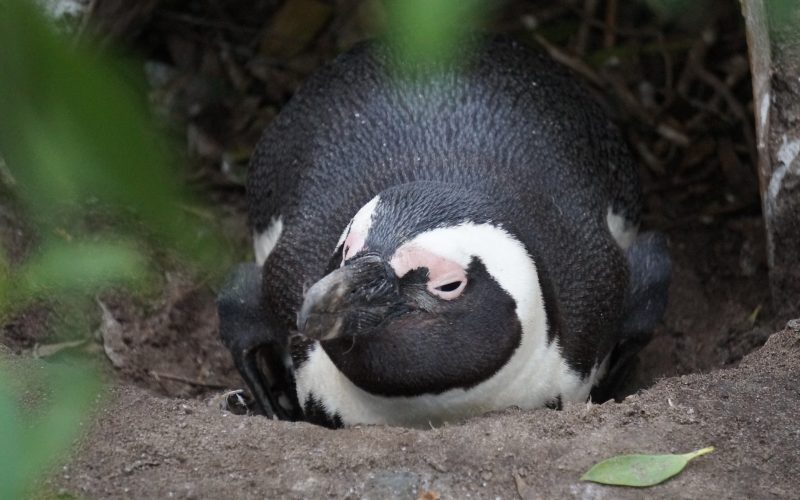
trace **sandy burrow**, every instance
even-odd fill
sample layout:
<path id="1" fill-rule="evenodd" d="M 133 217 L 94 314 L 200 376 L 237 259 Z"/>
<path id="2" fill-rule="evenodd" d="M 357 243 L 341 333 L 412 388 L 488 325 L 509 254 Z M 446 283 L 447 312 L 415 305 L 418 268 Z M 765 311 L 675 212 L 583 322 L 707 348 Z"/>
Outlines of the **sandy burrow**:
<path id="1" fill-rule="evenodd" d="M 220 410 L 217 401 L 178 400 L 154 396 L 133 386 L 111 388 L 110 398 L 98 408 L 89 432 L 81 439 L 70 462 L 45 482 L 46 491 L 90 498 L 414 498 L 428 490 L 444 498 L 795 498 L 800 488 L 800 321 L 796 321 L 771 337 L 764 347 L 744 359 L 736 368 L 661 380 L 657 385 L 618 404 L 612 402 L 601 405 L 571 404 L 562 411 L 527 411 L 511 410 L 432 430 L 418 430 L 374 426 L 332 431 L 302 423 L 273 422 L 261 417 L 237 416 Z M 580 482 L 579 477 L 592 464 L 611 455 L 634 452 L 651 453 L 685 452 L 713 444 L 715 453 L 698 459 L 678 477 L 646 491 Z"/>

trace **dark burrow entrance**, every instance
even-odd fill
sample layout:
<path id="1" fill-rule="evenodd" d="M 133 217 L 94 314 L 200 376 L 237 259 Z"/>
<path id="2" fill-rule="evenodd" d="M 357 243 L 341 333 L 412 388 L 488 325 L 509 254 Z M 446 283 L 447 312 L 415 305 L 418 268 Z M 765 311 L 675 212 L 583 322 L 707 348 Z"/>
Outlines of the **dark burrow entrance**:
<path id="1" fill-rule="evenodd" d="M 645 228 L 662 229 L 669 237 L 674 266 L 668 313 L 644 351 L 627 391 L 649 387 L 659 378 L 732 366 L 783 324 L 770 307 L 764 239 L 754 162 L 752 102 L 744 33 L 737 1 L 702 2 L 703 11 L 669 15 L 650 11 L 642 4 L 620 3 L 613 13 L 613 26 L 607 25 L 612 2 L 590 2 L 595 9 L 587 12 L 583 2 L 510 2 L 487 15 L 488 27 L 548 50 L 578 72 L 605 102 L 619 121 L 640 162 L 646 202 Z M 126 30 L 120 40 L 145 59 L 154 102 L 187 138 L 190 182 L 213 204 L 214 223 L 243 258 L 251 251 L 245 221 L 243 179 L 247 157 L 263 127 L 309 73 L 340 50 L 378 29 L 361 18 L 368 14 L 359 2 L 338 2 L 326 12 L 323 24 L 308 28 L 314 35 L 287 48 L 265 43 L 278 29 L 272 23 L 284 2 L 252 2 L 235 9 L 210 2 L 165 2 Z M 104 295 L 106 328 L 116 328 L 118 364 L 108 370 L 123 384 L 137 384 L 164 396 L 205 398 L 222 390 L 244 387 L 225 348 L 218 342 L 214 284 L 178 271 L 182 266 L 172 258 L 163 271 L 160 296 L 134 299 L 124 292 Z M 49 345 L 48 322 L 57 321 L 42 304 L 17 314 L 3 328 L 3 343 L 20 353 Z M 10 255 L 22 255 L 30 244 L 15 210 L 0 199 L 0 236 Z M 103 357 L 100 345 L 91 342 L 98 357 Z M 225 23 L 201 22 L 223 16 Z M 103 317 L 98 307 L 96 325 Z"/>

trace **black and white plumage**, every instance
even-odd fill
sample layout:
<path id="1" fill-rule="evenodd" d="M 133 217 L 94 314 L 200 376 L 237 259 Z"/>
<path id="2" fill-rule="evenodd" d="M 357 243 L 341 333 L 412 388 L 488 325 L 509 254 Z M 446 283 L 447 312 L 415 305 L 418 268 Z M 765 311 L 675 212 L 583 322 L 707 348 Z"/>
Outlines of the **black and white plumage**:
<path id="1" fill-rule="evenodd" d="M 247 186 L 257 265 L 240 268 L 220 297 L 221 335 L 264 411 L 285 418 L 301 418 L 331 426 L 371 423 L 425 426 L 511 406 L 529 408 L 585 400 L 611 365 L 621 365 L 628 346 L 640 346 L 663 313 L 670 265 L 663 240 L 654 234 L 635 236 L 641 209 L 636 167 L 616 128 L 570 74 L 549 59 L 505 38 L 492 38 L 464 51 L 465 66 L 444 65 L 432 72 L 410 72 L 398 79 L 390 70 L 402 65 L 383 44 L 364 44 L 343 55 L 311 77 L 266 130 L 253 157 Z"/>

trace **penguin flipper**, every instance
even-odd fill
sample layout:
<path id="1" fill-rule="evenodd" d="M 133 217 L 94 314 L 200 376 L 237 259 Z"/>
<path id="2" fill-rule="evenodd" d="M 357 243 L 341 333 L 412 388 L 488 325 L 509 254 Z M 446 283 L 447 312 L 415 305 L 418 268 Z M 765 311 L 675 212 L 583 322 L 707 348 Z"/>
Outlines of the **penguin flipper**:
<path id="1" fill-rule="evenodd" d="M 629 291 L 626 297 L 625 315 L 622 327 L 622 335 L 624 339 L 645 335 L 649 338 L 658 322 L 662 319 L 666 309 L 671 273 L 671 263 L 666 238 L 663 234 L 652 231 L 640 234 L 626 252 L 629 267 L 630 279 Z"/>
<path id="2" fill-rule="evenodd" d="M 301 412 L 296 396 L 294 375 L 290 365 L 286 363 L 289 351 L 288 338 L 275 335 L 262 309 L 262 268 L 253 263 L 237 265 L 230 273 L 217 299 L 220 336 L 223 343 L 231 352 L 236 366 L 250 389 L 260 412 L 269 418 L 277 417 L 282 420 L 297 420 Z"/>
<path id="3" fill-rule="evenodd" d="M 666 309 L 671 273 L 671 263 L 666 239 L 663 234 L 656 232 L 646 232 L 639 235 L 626 252 L 629 269 L 629 287 L 625 302 L 625 311 L 618 341 L 611 354 L 608 370 L 602 381 L 592 392 L 592 401 L 599 402 L 610 399 L 621 392 L 630 374 L 638 362 L 637 353 L 648 344 L 658 323 L 662 319 Z"/>

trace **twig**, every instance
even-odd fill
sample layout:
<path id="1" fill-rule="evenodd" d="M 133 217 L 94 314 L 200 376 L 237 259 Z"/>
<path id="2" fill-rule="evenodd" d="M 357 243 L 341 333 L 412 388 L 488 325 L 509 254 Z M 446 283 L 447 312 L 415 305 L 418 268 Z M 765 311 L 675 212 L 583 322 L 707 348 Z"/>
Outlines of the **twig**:
<path id="1" fill-rule="evenodd" d="M 666 123 L 659 123 L 656 127 L 657 133 L 671 142 L 684 148 L 689 146 L 690 140 L 688 136 L 683 132 Z"/>
<path id="2" fill-rule="evenodd" d="M 719 216 L 726 216 L 733 215 L 753 207 L 755 203 L 749 202 L 742 202 L 744 203 L 731 204 L 716 208 L 712 208 L 700 213 L 695 213 L 685 216 L 673 219 L 665 218 L 657 218 L 652 216 L 644 217 L 650 222 L 654 222 L 658 221 L 658 227 L 662 230 L 667 230 L 679 227 L 702 225 L 707 225 L 709 220 Z"/>
<path id="3" fill-rule="evenodd" d="M 597 0 L 585 0 L 582 16 L 583 19 L 577 34 L 574 51 L 581 56 L 585 54 L 586 48 L 588 44 L 589 35 L 591 28 L 591 21 L 594 17 L 597 5 Z"/>
<path id="4" fill-rule="evenodd" d="M 748 73 L 749 69 L 746 60 L 741 59 L 742 64 L 735 64 L 735 60 L 731 60 L 731 65 L 733 66 L 730 71 L 729 70 L 723 84 L 729 89 L 732 89 L 741 79 L 744 76 Z M 709 105 L 713 107 L 717 107 L 724 96 L 720 93 L 716 93 L 709 101 Z"/>
<path id="5" fill-rule="evenodd" d="M 683 70 L 677 81 L 675 86 L 676 90 L 679 95 L 686 95 L 693 79 L 696 68 L 702 65 L 702 62 L 705 58 L 706 52 L 716 38 L 716 34 L 713 28 L 706 28 L 688 52 Z"/>
<path id="6" fill-rule="evenodd" d="M 663 164 L 659 159 L 647 146 L 643 140 L 640 139 L 633 142 L 634 145 L 642 161 L 654 172 L 660 175 L 666 174 L 666 170 Z"/>
<path id="7" fill-rule="evenodd" d="M 701 81 L 709 86 L 723 98 L 731 111 L 743 126 L 743 135 L 747 143 L 751 164 L 757 165 L 757 153 L 754 139 L 750 133 L 751 130 L 747 112 L 731 91 L 729 87 L 712 73 L 701 67 L 697 67 L 695 72 L 697 76 Z"/>
<path id="8" fill-rule="evenodd" d="M 227 386 L 217 383 L 204 382 L 179 375 L 169 374 L 157 372 L 154 370 L 150 370 L 149 374 L 157 380 L 164 379 L 183 383 L 194 386 L 207 388 L 211 389 L 220 390 L 227 388 Z"/>
<path id="9" fill-rule="evenodd" d="M 604 47 L 609 48 L 614 47 L 616 42 L 616 34 L 617 10 L 618 4 L 617 0 L 608 0 L 607 2 L 605 15 L 604 38 Z"/>
<path id="10" fill-rule="evenodd" d="M 702 67 L 696 67 L 694 71 L 699 80 L 709 86 L 718 94 L 722 97 L 734 115 L 741 120 L 746 120 L 746 113 L 741 105 L 724 82 L 717 78 L 714 74 Z"/>
<path id="11" fill-rule="evenodd" d="M 211 20 L 180 12 L 164 11 L 159 11 L 157 14 L 158 17 L 187 24 L 203 27 L 213 28 L 235 32 L 257 32 L 260 30 L 234 23 Z"/>
<path id="12" fill-rule="evenodd" d="M 84 12 L 83 18 L 82 18 L 75 37 L 76 40 L 79 40 L 83 38 L 88 26 L 92 20 L 97 6 L 98 0 L 90 0 L 90 1 Z"/>
<path id="13" fill-rule="evenodd" d="M 535 41 L 543 47 L 554 60 L 566 66 L 587 79 L 599 87 L 603 87 L 605 82 L 592 68 L 579 58 L 569 54 L 562 49 L 552 44 L 540 35 L 534 35 Z"/>
<path id="14" fill-rule="evenodd" d="M 620 27 L 618 26 L 608 26 L 605 21 L 593 19 L 586 21 L 593 27 L 600 29 L 608 29 L 614 32 L 618 36 L 634 38 L 654 38 L 663 35 L 663 34 L 660 30 L 644 27 L 640 29 Z M 576 12 L 576 9 L 570 9 L 571 12 Z M 576 15 L 580 15 L 579 11 Z"/>
<path id="15" fill-rule="evenodd" d="M 646 194 L 662 192 L 686 188 L 684 187 L 695 185 L 708 180 L 718 171 L 717 165 L 713 164 L 712 162 L 708 162 L 704 168 L 698 173 L 695 175 L 683 178 L 677 177 L 678 176 L 671 178 L 668 182 L 657 184 L 644 188 L 644 193 Z"/>
<path id="16" fill-rule="evenodd" d="M 685 133 L 665 123 L 658 123 L 652 118 L 651 113 L 644 109 L 636 97 L 632 94 L 623 81 L 611 75 L 601 76 L 580 58 L 567 53 L 562 49 L 552 44 L 540 35 L 534 35 L 534 39 L 544 48 L 553 59 L 578 73 L 599 87 L 610 86 L 631 115 L 641 122 L 652 128 L 660 135 L 672 143 L 684 148 L 689 145 L 690 139 Z M 654 161 L 651 166 L 657 171 L 663 171 L 663 167 L 659 165 L 659 161 Z"/>
<path id="17" fill-rule="evenodd" d="M 664 65 L 664 74 L 665 74 L 663 91 L 664 99 L 661 110 L 664 110 L 671 104 L 674 97 L 674 77 L 673 62 L 671 54 L 669 50 L 667 50 L 665 39 L 662 32 L 657 34 L 657 42 L 661 56 L 662 56 Z"/>

